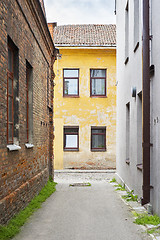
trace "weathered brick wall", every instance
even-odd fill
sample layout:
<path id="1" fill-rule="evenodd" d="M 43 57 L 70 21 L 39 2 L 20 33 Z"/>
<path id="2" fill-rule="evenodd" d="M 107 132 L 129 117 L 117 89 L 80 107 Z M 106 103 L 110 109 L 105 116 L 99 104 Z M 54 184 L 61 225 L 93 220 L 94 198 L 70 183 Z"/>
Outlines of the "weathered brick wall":
<path id="1" fill-rule="evenodd" d="M 52 158 L 50 150 L 52 146 L 49 140 L 49 129 L 53 129 L 52 125 L 52 121 L 49 121 L 49 109 L 47 106 L 47 69 L 48 63 L 51 67 L 51 57 L 53 53 L 54 47 L 46 28 L 45 23 L 38 0 L 31 1 L 29 0 L 2 0 L 0 3 L 0 224 L 4 224 L 16 213 L 21 209 L 24 208 L 34 195 L 38 193 L 42 187 L 47 182 L 49 171 L 48 167 L 50 158 Z M 8 55 L 7 40 L 7 36 L 10 37 L 19 50 L 19 142 L 21 149 L 18 151 L 13 151 L 9 152 L 7 148 L 7 63 Z M 27 137 L 26 124 L 26 60 L 30 63 L 33 68 L 33 141 L 34 147 L 31 149 L 27 149 L 25 145 Z M 41 25 L 37 26 L 37 16 Z M 38 16 L 35 15 L 38 10 Z"/>

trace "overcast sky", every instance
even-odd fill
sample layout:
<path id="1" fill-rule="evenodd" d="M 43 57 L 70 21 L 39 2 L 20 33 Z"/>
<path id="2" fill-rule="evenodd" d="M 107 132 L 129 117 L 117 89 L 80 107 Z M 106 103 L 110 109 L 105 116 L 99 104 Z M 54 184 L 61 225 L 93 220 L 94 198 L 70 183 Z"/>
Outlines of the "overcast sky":
<path id="1" fill-rule="evenodd" d="M 57 22 L 58 25 L 77 24 L 106 24 L 115 23 L 114 6 L 115 0 L 44 0 L 46 13 L 48 22 Z"/>

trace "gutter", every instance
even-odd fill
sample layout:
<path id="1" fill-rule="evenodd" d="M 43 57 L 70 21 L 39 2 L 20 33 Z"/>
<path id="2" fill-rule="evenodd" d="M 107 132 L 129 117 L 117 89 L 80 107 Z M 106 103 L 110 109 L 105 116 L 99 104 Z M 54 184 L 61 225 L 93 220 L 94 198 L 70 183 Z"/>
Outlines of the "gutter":
<path id="1" fill-rule="evenodd" d="M 142 91 L 142 118 L 143 138 L 142 148 L 143 158 L 143 187 L 142 185 L 143 192 L 143 196 L 141 200 L 142 205 L 144 205 L 150 202 L 150 188 L 151 190 L 150 181 L 150 145 L 151 147 L 150 140 L 150 68 L 149 70 L 150 64 L 150 60 L 149 43 L 150 39 L 149 32 L 149 0 L 143 0 L 143 70 Z"/>

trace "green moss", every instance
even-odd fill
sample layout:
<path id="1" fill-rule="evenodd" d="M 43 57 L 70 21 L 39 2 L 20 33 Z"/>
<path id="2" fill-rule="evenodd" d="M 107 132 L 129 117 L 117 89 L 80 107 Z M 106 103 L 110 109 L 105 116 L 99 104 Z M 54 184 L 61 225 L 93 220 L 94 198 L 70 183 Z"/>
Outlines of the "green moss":
<path id="1" fill-rule="evenodd" d="M 160 224 L 160 220 L 159 216 L 155 215 L 142 214 L 138 214 L 138 216 L 134 222 L 139 225 L 145 225 L 149 224 L 153 225 L 157 226 L 156 225 Z"/>
<path id="2" fill-rule="evenodd" d="M 36 210 L 40 208 L 42 203 L 54 192 L 55 192 L 56 188 L 55 189 L 56 183 L 51 179 L 50 179 L 37 196 L 33 198 L 26 208 L 23 210 L 22 210 L 9 221 L 8 225 L 4 226 L 1 226 L 0 224 L 0 240 L 7 240 L 12 238 L 20 231 L 20 227 L 23 226 L 26 221 Z"/>

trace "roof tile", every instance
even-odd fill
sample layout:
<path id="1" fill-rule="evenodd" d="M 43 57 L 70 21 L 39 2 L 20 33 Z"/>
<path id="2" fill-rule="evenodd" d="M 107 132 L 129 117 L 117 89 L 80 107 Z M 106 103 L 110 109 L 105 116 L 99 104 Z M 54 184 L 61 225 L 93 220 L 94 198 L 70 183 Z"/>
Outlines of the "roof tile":
<path id="1" fill-rule="evenodd" d="M 85 25 L 68 25 L 56 26 L 54 30 L 54 41 L 55 45 L 60 46 L 115 46 L 116 44 L 116 25 L 112 24 L 107 25 L 107 24 L 87 24 Z"/>

